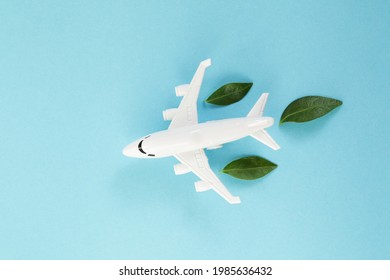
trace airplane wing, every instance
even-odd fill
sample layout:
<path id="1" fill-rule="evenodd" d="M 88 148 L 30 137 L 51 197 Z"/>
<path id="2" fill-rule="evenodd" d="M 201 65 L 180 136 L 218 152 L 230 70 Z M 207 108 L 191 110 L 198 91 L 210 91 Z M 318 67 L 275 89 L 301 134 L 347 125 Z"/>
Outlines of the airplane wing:
<path id="1" fill-rule="evenodd" d="M 197 106 L 197 101 L 204 74 L 207 67 L 211 65 L 211 59 L 208 59 L 201 62 L 198 68 L 189 85 L 184 85 L 176 87 L 176 95 L 180 96 L 184 96 L 172 120 L 168 129 L 186 126 L 196 124 L 198 123 Z"/>
<path id="2" fill-rule="evenodd" d="M 240 203 L 240 198 L 231 194 L 217 177 L 211 169 L 208 163 L 208 159 L 203 149 L 187 152 L 176 155 L 175 156 L 180 162 L 188 167 L 194 174 L 198 176 L 202 180 L 195 183 L 195 187 L 197 192 L 208 191 L 206 190 L 212 189 L 216 192 L 231 204 L 235 204 Z"/>

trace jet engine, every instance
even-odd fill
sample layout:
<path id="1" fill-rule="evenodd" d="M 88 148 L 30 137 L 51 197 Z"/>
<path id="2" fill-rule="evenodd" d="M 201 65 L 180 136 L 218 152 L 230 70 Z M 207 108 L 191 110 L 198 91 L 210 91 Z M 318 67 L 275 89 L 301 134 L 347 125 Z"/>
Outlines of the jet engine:
<path id="1" fill-rule="evenodd" d="M 172 108 L 170 109 L 164 110 L 163 113 L 163 118 L 165 121 L 170 120 L 172 120 L 176 114 L 176 113 L 178 109 L 176 108 Z"/>
<path id="2" fill-rule="evenodd" d="M 202 192 L 207 191 L 211 189 L 211 185 L 208 183 L 204 181 L 199 181 L 195 182 L 195 188 L 196 192 Z"/>
<path id="3" fill-rule="evenodd" d="M 189 167 L 187 165 L 179 163 L 180 164 L 175 164 L 174 167 L 174 171 L 176 175 L 180 175 L 185 174 L 191 171 Z"/>
<path id="4" fill-rule="evenodd" d="M 188 93 L 190 84 L 184 84 L 182 85 L 176 86 L 175 89 L 176 96 L 181 97 L 179 96 L 184 96 Z"/>

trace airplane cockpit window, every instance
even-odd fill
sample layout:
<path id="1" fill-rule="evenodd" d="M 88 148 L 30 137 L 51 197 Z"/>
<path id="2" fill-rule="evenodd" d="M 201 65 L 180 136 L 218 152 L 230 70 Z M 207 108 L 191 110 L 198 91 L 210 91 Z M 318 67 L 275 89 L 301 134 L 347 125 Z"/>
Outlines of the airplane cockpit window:
<path id="1" fill-rule="evenodd" d="M 143 140 L 141 140 L 138 145 L 138 148 L 141 153 L 146 154 L 147 154 L 142 148 L 142 144 Z"/>
<path id="2" fill-rule="evenodd" d="M 156 156 L 154 154 L 150 154 L 146 153 L 143 149 L 142 144 L 144 140 L 141 140 L 138 145 L 138 148 L 140 152 L 147 155 L 148 156 L 152 157 Z M 145 139 L 149 137 L 148 135 L 146 138 L 145 136 Z"/>

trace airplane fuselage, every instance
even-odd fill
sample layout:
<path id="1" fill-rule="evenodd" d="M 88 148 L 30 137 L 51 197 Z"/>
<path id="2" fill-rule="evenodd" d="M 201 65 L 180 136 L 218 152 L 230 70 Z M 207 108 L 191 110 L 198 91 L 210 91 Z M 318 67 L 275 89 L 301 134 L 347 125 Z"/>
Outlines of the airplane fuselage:
<path id="1" fill-rule="evenodd" d="M 234 141 L 252 134 L 260 129 L 267 128 L 273 124 L 273 118 L 267 117 L 245 117 L 238 118 L 210 121 L 193 125 L 160 131 L 149 135 L 138 140 L 126 146 L 123 152 L 126 156 L 144 158 L 159 158 L 171 156 L 199 149 L 206 148 L 212 149 L 220 147 L 222 144 Z"/>

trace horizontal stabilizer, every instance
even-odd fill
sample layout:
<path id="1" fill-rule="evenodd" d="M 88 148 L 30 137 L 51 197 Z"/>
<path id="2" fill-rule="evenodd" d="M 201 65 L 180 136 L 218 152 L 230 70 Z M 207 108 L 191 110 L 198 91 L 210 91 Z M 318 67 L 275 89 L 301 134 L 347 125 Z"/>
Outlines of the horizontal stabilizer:
<path id="1" fill-rule="evenodd" d="M 248 114 L 247 117 L 261 117 L 263 114 L 264 108 L 268 97 L 268 93 L 263 93 L 258 100 L 251 110 Z"/>
<path id="2" fill-rule="evenodd" d="M 280 147 L 268 133 L 263 129 L 262 129 L 250 135 L 251 136 L 257 140 L 268 146 L 273 149 L 276 150 L 280 149 Z"/>

